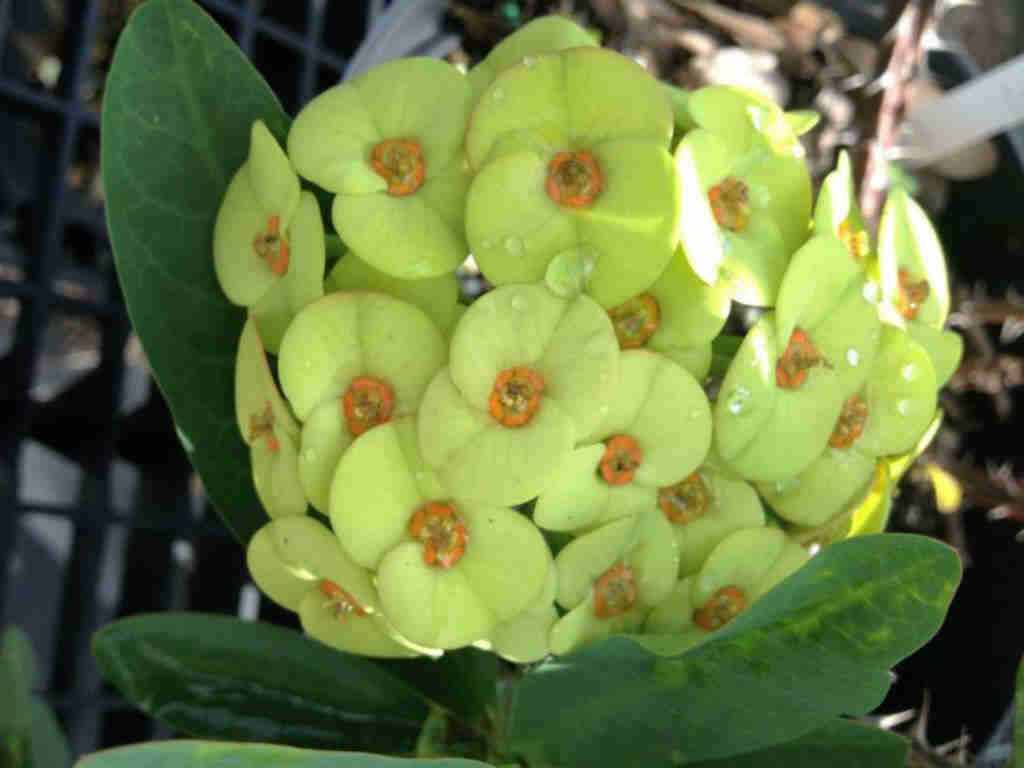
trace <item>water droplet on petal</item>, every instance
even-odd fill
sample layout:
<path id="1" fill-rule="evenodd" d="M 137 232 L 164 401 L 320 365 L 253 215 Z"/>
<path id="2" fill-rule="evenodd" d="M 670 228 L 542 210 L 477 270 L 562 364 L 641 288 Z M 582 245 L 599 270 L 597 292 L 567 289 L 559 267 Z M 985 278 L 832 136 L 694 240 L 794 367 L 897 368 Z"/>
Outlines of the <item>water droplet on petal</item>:
<path id="1" fill-rule="evenodd" d="M 503 101 L 505 95 L 503 89 L 499 88 L 495 88 L 492 92 L 491 98 L 494 103 L 499 103 Z"/>
<path id="2" fill-rule="evenodd" d="M 524 247 L 522 239 L 516 236 L 509 236 L 504 239 L 503 244 L 505 251 L 512 256 L 518 256 L 522 255 Z"/>
<path id="3" fill-rule="evenodd" d="M 549 263 L 545 273 L 545 282 L 548 288 L 555 294 L 564 298 L 574 298 L 586 290 L 589 277 L 594 270 L 597 258 L 597 250 L 586 243 L 556 254 Z"/>
<path id="4" fill-rule="evenodd" d="M 897 409 L 898 413 L 902 416 L 908 415 L 911 409 L 911 401 L 908 399 L 901 399 L 897 404 Z"/>
<path id="5" fill-rule="evenodd" d="M 912 363 L 908 363 L 901 368 L 901 375 L 903 379 L 907 381 L 911 381 L 915 378 L 917 371 L 916 367 Z"/>
<path id="6" fill-rule="evenodd" d="M 877 303 L 879 296 L 879 286 L 877 282 L 871 281 L 867 281 L 862 288 L 862 295 L 865 300 L 872 303 Z"/>
<path id="7" fill-rule="evenodd" d="M 749 412 L 749 407 L 750 391 L 743 387 L 738 387 L 729 393 L 726 398 L 726 406 L 729 412 L 733 415 L 739 416 Z"/>
<path id="8" fill-rule="evenodd" d="M 601 416 L 605 416 L 609 412 L 610 408 L 607 404 L 603 404 L 599 407 L 598 411 Z"/>
<path id="9" fill-rule="evenodd" d="M 536 63 L 536 58 L 532 56 L 525 56 L 522 61 L 523 66 L 527 68 L 533 67 Z"/>
<path id="10" fill-rule="evenodd" d="M 846 355 L 846 360 L 850 366 L 855 367 L 859 364 L 860 360 L 860 355 L 857 349 L 852 347 L 847 350 Z"/>

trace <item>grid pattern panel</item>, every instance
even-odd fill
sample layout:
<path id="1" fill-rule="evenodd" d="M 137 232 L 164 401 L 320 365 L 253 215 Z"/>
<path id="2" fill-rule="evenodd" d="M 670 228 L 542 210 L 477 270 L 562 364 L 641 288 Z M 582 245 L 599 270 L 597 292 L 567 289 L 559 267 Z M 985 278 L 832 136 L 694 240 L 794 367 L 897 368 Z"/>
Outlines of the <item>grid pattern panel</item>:
<path id="1" fill-rule="evenodd" d="M 151 381 L 119 292 L 103 215 L 97 172 L 103 48 L 111 48 L 126 14 L 140 0 L 75 0 L 46 4 L 31 0 L 0 0 L 0 148 L 0 451 L 0 626 L 15 622 L 28 632 L 41 657 L 41 682 L 68 735 L 75 756 L 105 746 L 170 735 L 104 685 L 89 655 L 89 636 L 106 620 L 131 613 L 176 609 L 235 613 L 291 621 L 248 587 L 243 554 L 208 506 L 181 448 L 165 404 Z M 293 113 L 321 89 L 337 81 L 369 24 L 385 9 L 383 0 L 310 0 L 285 3 L 274 0 L 199 0 L 247 54 Z M 52 29 L 40 24 L 47 4 L 60 11 Z M 50 59 L 38 54 L 39 40 L 51 45 Z"/>

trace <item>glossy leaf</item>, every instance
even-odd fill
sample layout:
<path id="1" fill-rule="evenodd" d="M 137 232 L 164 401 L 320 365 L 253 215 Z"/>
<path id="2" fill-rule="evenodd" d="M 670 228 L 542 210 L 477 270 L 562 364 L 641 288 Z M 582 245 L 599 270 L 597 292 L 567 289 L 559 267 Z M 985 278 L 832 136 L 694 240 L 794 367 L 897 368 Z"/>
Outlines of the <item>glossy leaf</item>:
<path id="1" fill-rule="evenodd" d="M 840 719 L 795 740 L 766 749 L 720 760 L 703 761 L 687 765 L 693 768 L 861 768 L 866 765 L 875 768 L 903 768 L 909 747 L 906 741 L 896 734 L 877 728 Z"/>
<path id="2" fill-rule="evenodd" d="M 101 154 L 107 212 L 116 265 L 128 310 L 160 389 L 168 401 L 188 456 L 201 474 L 206 491 L 235 535 L 244 542 L 266 519 L 253 490 L 248 451 L 234 429 L 233 376 L 236 345 L 246 315 L 224 297 L 215 277 L 212 253 L 214 221 L 228 182 L 247 156 L 252 122 L 261 118 L 279 142 L 286 136 L 289 121 L 276 98 L 242 53 L 211 18 L 188 0 L 150 0 L 133 13 L 117 47 L 105 93 L 101 137 Z"/>
<path id="3" fill-rule="evenodd" d="M 880 703 L 890 683 L 888 668 L 923 644 L 939 628 L 960 575 L 960 565 L 952 549 L 924 537 L 888 534 L 847 540 L 828 548 L 708 641 L 686 653 L 677 652 L 680 640 L 671 635 L 617 636 L 593 644 L 572 655 L 546 662 L 530 670 L 524 679 L 510 726 L 510 745 L 529 760 L 572 766 L 668 766 L 749 752 L 796 738 L 823 726 L 840 713 L 863 714 Z M 566 729 L 559 713 L 573 712 L 573 728 Z"/>
<path id="4" fill-rule="evenodd" d="M 86 757 L 77 764 L 77 768 L 216 768 L 241 768 L 265 766 L 307 768 L 486 768 L 488 764 L 472 760 L 453 758 L 421 759 L 404 759 L 365 753 L 316 751 L 271 744 L 245 744 L 225 742 L 178 740 L 137 745 L 107 750 Z"/>
<path id="5" fill-rule="evenodd" d="M 411 750 L 429 707 L 418 693 L 370 660 L 333 651 L 295 632 L 259 623 L 246 623 L 228 617 L 197 614 L 167 613 L 136 616 L 109 624 L 93 638 L 93 651 L 103 675 L 142 710 L 180 730 L 201 737 L 262 741 L 321 748 L 364 748 L 403 752 Z"/>

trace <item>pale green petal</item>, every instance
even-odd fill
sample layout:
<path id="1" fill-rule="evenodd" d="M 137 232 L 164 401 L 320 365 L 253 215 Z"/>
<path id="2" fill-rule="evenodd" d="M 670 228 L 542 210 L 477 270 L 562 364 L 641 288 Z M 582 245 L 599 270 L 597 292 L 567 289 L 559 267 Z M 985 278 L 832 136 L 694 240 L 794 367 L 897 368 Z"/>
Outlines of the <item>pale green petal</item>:
<path id="1" fill-rule="evenodd" d="M 406 280 L 394 277 L 371 266 L 350 250 L 334 266 L 326 278 L 324 286 L 327 291 L 370 291 L 386 294 L 416 306 L 427 314 L 443 333 L 454 327 L 459 287 L 454 272 L 435 277 L 416 280 Z"/>
<path id="2" fill-rule="evenodd" d="M 296 446 L 290 435 L 274 432 L 277 439 L 277 450 L 273 449 L 266 438 L 251 443 L 250 450 L 252 465 L 253 483 L 259 500 L 271 518 L 306 514 L 307 503 L 298 478 L 298 463 Z"/>
<path id="3" fill-rule="evenodd" d="M 376 568 L 383 557 L 407 536 L 407 526 L 415 510 L 427 500 L 422 497 L 415 476 L 416 457 L 407 457 L 413 426 L 409 420 L 398 420 L 371 429 L 355 440 L 341 458 L 330 486 L 329 508 L 332 527 L 346 552 L 359 564 L 370 569 Z"/>
<path id="4" fill-rule="evenodd" d="M 742 233 L 733 232 L 724 228 L 720 230 L 723 243 L 723 261 L 720 273 L 722 279 L 730 289 L 733 300 L 745 304 L 757 306 L 773 306 L 776 302 L 780 287 L 789 263 L 790 252 L 785 243 L 775 220 L 768 216 L 765 211 L 753 208 Z"/>
<path id="5" fill-rule="evenodd" d="M 530 61 L 530 57 L 546 52 L 570 48 L 596 45 L 593 35 L 566 17 L 555 15 L 538 17 L 501 41 L 489 53 L 486 58 L 471 69 L 467 75 L 475 100 L 500 72 L 513 65 Z"/>
<path id="6" fill-rule="evenodd" d="M 704 184 L 699 176 L 697 151 L 685 138 L 676 149 L 675 159 L 680 185 L 680 238 L 682 248 L 690 266 L 698 277 L 710 286 L 718 281 L 720 268 L 725 257 L 720 230 L 712 212 Z"/>
<path id="7" fill-rule="evenodd" d="M 775 375 L 777 339 L 772 315 L 765 315 L 746 335 L 725 376 L 714 409 L 714 431 L 716 451 L 723 460 L 728 461 L 737 456 L 759 435 L 773 412 L 778 391 L 775 385 Z"/>
<path id="8" fill-rule="evenodd" d="M 249 182 L 248 166 L 243 165 L 231 180 L 217 214 L 213 236 L 213 253 L 215 270 L 219 284 L 229 301 L 240 306 L 250 306 L 256 303 L 279 279 L 271 270 L 269 265 L 255 253 L 253 244 L 256 237 L 267 230 L 271 213 L 266 212 L 259 203 Z"/>
<path id="9" fill-rule="evenodd" d="M 676 582 L 670 595 L 664 600 L 654 607 L 648 617 L 644 628 L 645 633 L 692 634 L 697 638 L 701 639 L 709 633 L 694 623 L 692 617 L 696 607 L 691 600 L 690 594 L 692 587 L 693 578 L 688 576 Z"/>
<path id="10" fill-rule="evenodd" d="M 430 205 L 429 197 L 422 195 L 392 196 L 382 193 L 366 195 L 339 195 L 335 197 L 331 215 L 335 229 L 348 245 L 376 268 L 395 276 L 407 279 L 419 279 L 441 275 L 454 270 L 466 257 L 469 251 L 461 226 L 455 226 Z"/>
<path id="11" fill-rule="evenodd" d="M 254 304 L 250 308 L 251 317 L 256 324 L 267 351 L 272 354 L 277 354 L 284 335 L 293 318 L 294 314 L 290 308 L 283 281 L 278 281 Z"/>
<path id="12" fill-rule="evenodd" d="M 432 170 L 446 167 L 460 149 L 471 106 L 472 96 L 467 78 L 445 61 L 421 57 L 393 59 L 379 64 L 353 80 L 352 84 L 369 110 L 375 124 L 383 138 L 413 138 L 420 142 L 426 162 L 426 172 L 429 179 Z"/>
<path id="13" fill-rule="evenodd" d="M 422 544 L 407 542 L 393 549 L 381 562 L 377 572 L 377 584 L 384 613 L 398 632 L 412 642 L 432 648 L 455 649 L 486 638 L 496 624 L 495 618 L 476 594 L 466 574 L 459 567 L 446 570 L 425 563 L 422 556 Z"/>
<path id="14" fill-rule="evenodd" d="M 898 273 L 900 268 L 906 268 L 914 280 L 927 279 L 929 288 L 928 296 L 920 307 L 913 321 L 937 328 L 942 327 L 948 314 L 950 302 L 949 285 L 944 254 L 938 237 L 924 210 L 903 189 L 895 188 L 890 193 L 882 212 L 878 238 L 878 251 L 883 301 L 895 305 L 899 292 Z"/>
<path id="15" fill-rule="evenodd" d="M 864 280 L 855 280 L 848 289 L 845 295 L 825 318 L 810 330 L 815 343 L 832 366 L 832 370 L 837 376 L 839 389 L 845 397 L 859 390 L 874 366 L 881 333 L 881 327 L 876 306 L 863 297 Z"/>
<path id="16" fill-rule="evenodd" d="M 494 144 L 507 134 L 528 133 L 541 137 L 553 147 L 563 147 L 568 143 L 569 109 L 565 95 L 566 80 L 563 56 L 553 53 L 538 55 L 530 66 L 519 65 L 510 67 L 499 74 L 480 96 L 472 114 L 465 140 L 467 154 L 472 167 L 479 171 L 488 159 Z"/>
<path id="17" fill-rule="evenodd" d="M 604 515 L 609 502 L 609 486 L 599 478 L 596 469 L 604 451 L 604 444 L 599 443 L 581 446 L 571 452 L 563 462 L 547 488 L 538 498 L 533 513 L 536 524 L 551 531 L 572 531 L 587 527 Z"/>
<path id="18" fill-rule="evenodd" d="M 956 371 L 962 359 L 964 344 L 962 336 L 957 332 L 950 330 L 939 330 L 920 323 L 907 323 L 906 330 L 908 335 L 925 349 L 929 356 L 935 371 L 937 384 L 941 387 L 947 382 Z"/>
<path id="19" fill-rule="evenodd" d="M 542 285 L 510 285 L 488 292 L 469 306 L 453 333 L 450 348 L 450 369 L 453 382 L 472 406 L 486 412 L 497 374 L 506 369 L 523 365 L 535 367 L 572 304 L 552 294 Z M 545 375 L 545 386 L 552 386 Z"/>
<path id="20" fill-rule="evenodd" d="M 374 145 L 385 137 L 378 131 L 372 115 L 351 82 L 326 90 L 306 105 L 292 123 L 288 137 L 288 155 L 298 173 L 328 191 L 338 193 L 355 189 L 365 193 L 374 188 L 384 191 L 387 182 L 370 168 L 368 159 Z"/>
<path id="21" fill-rule="evenodd" d="M 259 332 L 251 316 L 243 326 L 237 353 L 235 375 L 235 398 L 236 424 L 245 443 L 251 443 L 250 434 L 251 418 L 264 414 L 266 407 L 270 404 L 275 429 L 294 437 L 298 437 L 298 428 L 288 406 L 278 391 L 269 367 Z"/>
<path id="22" fill-rule="evenodd" d="M 700 473 L 710 495 L 710 503 L 703 515 L 685 524 L 671 523 L 679 549 L 681 577 L 696 573 L 714 548 L 727 536 L 737 530 L 762 526 L 765 520 L 764 510 L 754 489 L 744 481 L 729 477 L 726 473 L 705 467 Z"/>
<path id="23" fill-rule="evenodd" d="M 579 145 L 586 146 L 611 139 L 626 138 L 642 139 L 666 147 L 672 135 L 673 125 L 672 110 L 658 81 L 633 60 L 615 52 L 599 48 L 577 48 L 556 54 L 564 61 L 565 81 L 565 97 L 568 103 L 569 136 Z"/>
<path id="24" fill-rule="evenodd" d="M 300 420 L 306 420 L 317 405 L 342 395 L 352 379 L 364 372 L 363 352 L 358 334 L 359 294 L 333 294 L 324 297 L 305 308 L 292 322 L 282 342 L 278 359 L 278 372 L 282 388 Z"/>
<path id="25" fill-rule="evenodd" d="M 863 218 L 855 198 L 852 168 L 848 152 L 843 149 L 839 154 L 835 170 L 828 174 L 822 184 L 814 211 L 814 229 L 819 234 L 827 234 L 838 235 L 841 223 L 848 218 L 855 229 L 864 230 Z"/>
<path id="26" fill-rule="evenodd" d="M 853 501 L 863 495 L 872 482 L 875 472 L 875 459 L 859 452 L 859 441 L 849 450 L 829 448 L 805 470 L 791 480 L 763 484 L 760 489 L 766 500 L 779 515 L 790 522 L 805 526 L 819 526 L 838 515 Z"/>
<path id="27" fill-rule="evenodd" d="M 626 612 L 612 618 L 602 619 L 595 616 L 593 594 L 556 622 L 550 632 L 550 644 L 551 652 L 556 655 L 564 655 L 585 644 L 613 634 L 637 631 L 642 626 L 648 609 L 639 603 Z"/>
<path id="28" fill-rule="evenodd" d="M 557 402 L 562 411 L 571 418 L 577 434 L 584 434 L 595 428 L 612 401 L 619 378 L 619 365 L 620 357 L 617 339 L 608 316 L 595 301 L 585 295 L 571 300 L 546 344 L 543 355 L 536 365 L 536 369 L 544 379 L 547 397 Z"/>
<path id="29" fill-rule="evenodd" d="M 636 522 L 633 516 L 608 523 L 572 541 L 559 552 L 555 560 L 558 577 L 557 601 L 563 608 L 571 609 L 583 601 L 592 589 L 595 581 L 610 567 L 625 557 L 634 541 Z"/>
<path id="30" fill-rule="evenodd" d="M 835 308 L 846 295 L 851 286 L 862 274 L 861 268 L 853 260 L 837 238 L 827 235 L 817 235 L 810 240 L 793 255 L 778 295 L 776 306 L 776 326 L 779 338 L 788 340 L 795 328 L 811 329 L 822 322 Z"/>
<path id="31" fill-rule="evenodd" d="M 558 618 L 558 612 L 550 601 L 542 611 L 526 612 L 505 622 L 496 625 L 491 634 L 490 641 L 494 652 L 509 661 L 520 664 L 531 663 L 542 659 L 550 653 L 549 636 L 552 627 Z"/>
<path id="32" fill-rule="evenodd" d="M 936 408 L 938 387 L 930 358 L 925 350 L 902 331 L 885 326 L 877 359 L 865 386 L 865 394 L 868 404 L 868 417 L 862 434 L 854 446 L 861 452 L 875 456 L 897 455 L 911 450 L 932 420 Z"/>
<path id="33" fill-rule="evenodd" d="M 614 307 L 649 287 L 661 275 L 672 256 L 679 237 L 676 212 L 680 203 L 679 181 L 671 157 L 666 150 L 647 141 L 632 138 L 612 140 L 590 147 L 598 162 L 602 175 L 602 191 L 591 205 L 576 212 L 578 240 L 596 248 L 598 252 L 594 268 L 589 280 L 588 293 L 605 308 Z"/>
<path id="34" fill-rule="evenodd" d="M 343 454 L 353 440 L 345 425 L 341 402 L 337 400 L 329 400 L 314 409 L 302 427 L 298 470 L 300 483 L 307 498 L 314 508 L 324 513 L 328 511 L 329 493 L 336 468 Z"/>
<path id="35" fill-rule="evenodd" d="M 563 459 L 572 449 L 575 430 L 571 420 L 554 400 L 547 399 L 527 425 L 516 428 L 504 427 L 487 415 L 491 424 L 470 439 L 458 450 L 452 453 L 448 462 L 437 469 L 442 481 L 454 496 L 490 504 L 509 506 L 523 503 L 543 492 L 551 482 Z M 421 425 L 420 438 L 424 441 L 426 432 Z M 427 408 L 425 397 L 422 410 Z"/>
<path id="36" fill-rule="evenodd" d="M 660 345 L 648 344 L 649 348 L 663 355 L 679 365 L 701 382 L 707 376 L 711 367 L 713 356 L 712 344 L 710 342 L 691 347 L 673 347 L 662 349 Z"/>
<path id="37" fill-rule="evenodd" d="M 601 418 L 590 431 L 581 435 L 577 439 L 578 443 L 600 442 L 613 435 L 620 434 L 629 434 L 647 399 L 663 358 L 656 353 L 641 349 L 624 351 L 620 355 L 618 383 L 607 409 L 601 414 Z"/>
<path id="38" fill-rule="evenodd" d="M 369 657 L 404 658 L 418 656 L 417 652 L 399 643 L 388 634 L 387 625 L 381 616 L 375 615 L 360 616 L 353 614 L 336 616 L 324 596 L 316 591 L 306 593 L 298 608 L 301 625 L 305 633 L 324 644 L 341 651 Z"/>
<path id="39" fill-rule="evenodd" d="M 457 502 L 459 512 L 466 522 L 469 538 L 465 554 L 452 568 L 462 570 L 473 590 L 497 621 L 508 621 L 525 610 L 545 586 L 551 565 L 551 557 L 546 542 L 537 527 L 526 517 L 512 510 Z"/>
<path id="40" fill-rule="evenodd" d="M 691 348 L 708 342 L 721 331 L 728 317 L 731 305 L 729 286 L 720 282 L 710 286 L 700 279 L 689 264 L 681 248 L 676 252 L 659 278 L 648 290 L 658 303 L 660 317 L 658 327 L 647 343 L 648 347 L 672 357 L 672 350 Z"/>
<path id="41" fill-rule="evenodd" d="M 464 237 L 464 219 L 467 194 L 472 178 L 464 153 L 458 153 L 445 168 L 434 168 L 432 173 L 428 171 L 426 181 L 416 193 L 429 209 L 439 215 L 452 231 L 458 232 L 460 237 Z"/>
<path id="42" fill-rule="evenodd" d="M 809 555 L 808 551 L 787 536 L 782 550 L 756 586 L 750 592 L 749 599 L 754 602 L 779 583 L 794 573 L 808 561 Z"/>
<path id="43" fill-rule="evenodd" d="M 743 181 L 748 184 L 753 205 L 775 223 L 783 239 L 785 252 L 791 253 L 801 246 L 809 237 L 812 199 L 811 183 L 801 145 L 795 139 L 789 152 L 772 151 L 767 145 L 748 160 L 749 164 L 742 174 Z"/>
<path id="44" fill-rule="evenodd" d="M 300 190 L 299 181 L 284 152 L 276 140 L 271 134 L 262 120 L 257 120 L 252 124 L 250 149 L 246 165 L 253 190 L 266 214 L 280 216 L 282 228 L 290 224 L 294 212 L 299 202 Z"/>
<path id="45" fill-rule="evenodd" d="M 287 296 L 290 309 L 294 313 L 322 296 L 326 256 L 324 228 L 316 199 L 311 192 L 303 191 L 294 216 L 288 228 L 288 235 L 290 239 L 290 264 L 287 272 L 279 282 Z"/>
<path id="46" fill-rule="evenodd" d="M 640 515 L 634 535 L 634 544 L 625 559 L 627 564 L 632 568 L 637 591 L 637 602 L 649 606 L 655 605 L 668 597 L 676 581 L 679 565 L 679 549 L 672 527 L 660 510 L 653 505 Z"/>
<path id="47" fill-rule="evenodd" d="M 494 425 L 494 421 L 490 414 L 484 410 L 470 406 L 453 383 L 447 367 L 441 369 L 430 382 L 424 394 L 417 415 L 417 428 L 420 449 L 428 466 L 437 469 L 449 463 L 455 455 L 463 451 L 472 440 Z"/>
<path id="48" fill-rule="evenodd" d="M 531 151 L 520 151 L 508 154 L 486 165 L 474 178 L 466 196 L 465 227 L 468 245 L 485 276 L 495 285 L 541 280 L 552 257 L 577 245 L 578 237 L 574 218 L 548 196 L 545 188 L 550 157 Z"/>
<path id="49" fill-rule="evenodd" d="M 754 141 L 756 131 L 750 119 L 750 108 L 754 107 L 777 113 L 781 117 L 781 109 L 768 98 L 752 90 L 733 86 L 711 85 L 691 92 L 688 104 L 688 109 L 697 124 L 724 140 L 733 151 L 743 151 Z"/>
<path id="50" fill-rule="evenodd" d="M 321 576 L 316 566 L 327 559 L 324 553 L 337 551 L 338 547 L 331 532 L 314 520 L 305 516 L 291 516 L 273 520 L 261 527 L 250 539 L 246 552 L 247 565 L 251 576 L 263 593 L 280 606 L 295 611 L 304 595 L 311 589 L 315 589 Z M 326 542 L 321 534 L 326 534 Z"/>
<path id="51" fill-rule="evenodd" d="M 783 551 L 787 540 L 785 534 L 778 528 L 764 527 L 739 530 L 729 535 L 714 549 L 693 581 L 691 589 L 691 601 L 697 607 L 702 606 L 719 590 L 727 586 L 737 586 L 747 595 L 753 594 Z"/>
<path id="52" fill-rule="evenodd" d="M 635 420 L 626 432 L 639 441 L 644 453 L 643 460 L 636 470 L 634 480 L 637 484 L 656 487 L 674 482 L 681 476 L 687 475 L 703 461 L 710 447 L 712 426 L 710 405 L 704 392 L 693 376 L 679 366 L 665 358 L 660 358 L 645 399 Z M 638 350 L 622 354 L 624 368 L 628 357 L 638 354 L 655 354 Z"/>

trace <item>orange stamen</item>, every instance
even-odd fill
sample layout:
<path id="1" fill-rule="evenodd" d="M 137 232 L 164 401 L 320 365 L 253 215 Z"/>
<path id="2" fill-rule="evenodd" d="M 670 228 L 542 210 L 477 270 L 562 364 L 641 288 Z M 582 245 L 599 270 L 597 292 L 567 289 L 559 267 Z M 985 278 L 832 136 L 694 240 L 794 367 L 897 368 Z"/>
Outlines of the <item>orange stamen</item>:
<path id="1" fill-rule="evenodd" d="M 829 445 L 835 448 L 845 448 L 851 445 L 862 434 L 868 415 L 868 409 L 867 402 L 859 395 L 855 394 L 847 399 L 844 403 L 840 414 L 829 440 Z"/>
<path id="2" fill-rule="evenodd" d="M 746 601 L 744 592 L 736 586 L 727 586 L 717 591 L 706 603 L 703 607 L 695 611 L 693 615 L 693 621 L 699 626 L 708 631 L 714 631 L 728 623 L 741 613 L 746 608 Z"/>
<path id="3" fill-rule="evenodd" d="M 620 563 L 612 566 L 601 575 L 595 583 L 594 603 L 593 612 L 597 618 L 606 619 L 621 615 L 626 612 L 635 604 L 637 597 L 637 590 L 632 569 Z"/>
<path id="4" fill-rule="evenodd" d="M 654 296 L 649 293 L 641 293 L 607 312 L 612 322 L 621 349 L 641 348 L 657 330 L 660 322 L 660 313 L 659 306 Z"/>
<path id="5" fill-rule="evenodd" d="M 605 482 L 611 485 L 621 485 L 629 483 L 633 478 L 636 467 L 642 462 L 642 448 L 631 436 L 619 434 L 612 437 L 605 441 L 605 451 L 599 463 L 599 472 Z"/>
<path id="6" fill-rule="evenodd" d="M 915 280 L 908 270 L 900 268 L 898 272 L 898 282 L 899 288 L 897 300 L 897 308 L 901 315 L 909 320 L 914 320 L 922 304 L 928 299 L 930 292 L 930 287 L 927 279 Z"/>
<path id="7" fill-rule="evenodd" d="M 408 527 L 409 533 L 424 543 L 423 558 L 425 563 L 447 569 L 452 567 L 464 555 L 468 541 L 468 530 L 465 524 L 457 515 L 453 505 L 436 502 L 428 502 L 414 511 Z"/>
<path id="8" fill-rule="evenodd" d="M 870 249 L 869 239 L 866 231 L 856 227 L 848 216 L 840 222 L 837 235 L 856 263 L 863 263 L 867 257 Z"/>
<path id="9" fill-rule="evenodd" d="M 809 369 L 818 365 L 831 366 L 811 342 L 806 332 L 800 329 L 795 329 L 792 334 L 785 350 L 777 362 L 776 371 L 776 380 L 779 387 L 786 389 L 797 389 L 804 383 Z"/>
<path id="10" fill-rule="evenodd" d="M 425 161 L 420 143 L 413 139 L 404 138 L 400 139 L 386 139 L 375 145 L 371 152 L 370 164 L 374 171 L 388 182 L 387 193 L 392 196 L 407 196 L 417 191 L 424 181 L 425 171 Z"/>
<path id="11" fill-rule="evenodd" d="M 709 202 L 716 222 L 723 228 L 736 232 L 743 232 L 750 212 L 749 205 L 749 189 L 745 183 L 729 175 L 708 190 Z"/>
<path id="12" fill-rule="evenodd" d="M 345 421 L 351 435 L 357 437 L 373 427 L 390 420 L 394 404 L 394 393 L 389 384 L 381 379 L 369 376 L 363 376 L 353 379 L 343 398 L 343 408 Z"/>
<path id="13" fill-rule="evenodd" d="M 547 192 L 553 201 L 571 208 L 582 208 L 591 204 L 601 191 L 602 185 L 602 175 L 596 159 L 591 153 L 583 150 L 558 152 L 551 160 L 546 184 Z"/>
<path id="14" fill-rule="evenodd" d="M 248 440 L 251 444 L 261 437 L 266 437 L 268 447 L 272 452 L 276 452 L 280 449 L 280 445 L 273 431 L 274 422 L 274 418 L 270 403 L 268 402 L 263 413 L 254 413 L 250 415 Z"/>
<path id="15" fill-rule="evenodd" d="M 321 579 L 318 585 L 318 590 L 328 599 L 326 605 L 338 620 L 343 620 L 349 616 L 364 617 L 368 614 L 365 610 L 351 594 L 334 582 L 326 579 Z"/>
<path id="16" fill-rule="evenodd" d="M 518 366 L 513 368 L 504 370 L 497 376 L 489 401 L 489 409 L 492 416 L 502 425 L 508 427 L 519 427 L 528 423 L 539 409 L 545 386 L 544 379 L 536 372 L 527 366 Z"/>
<path id="17" fill-rule="evenodd" d="M 289 247 L 287 241 L 280 232 L 280 220 L 278 216 L 271 216 L 268 222 L 267 231 L 258 233 L 254 238 L 253 247 L 256 255 L 267 263 L 273 274 L 280 276 L 286 275 L 289 265 Z"/>
<path id="18" fill-rule="evenodd" d="M 700 517 L 706 512 L 711 500 L 710 493 L 701 476 L 696 472 L 691 474 L 676 484 L 659 489 L 658 498 L 658 504 L 670 522 L 680 524 L 687 524 Z"/>

